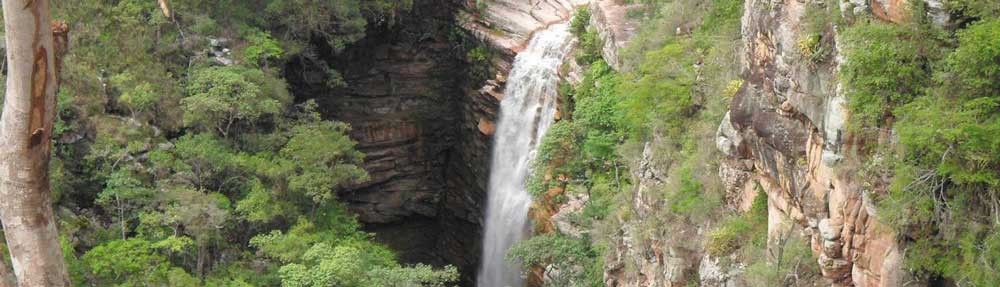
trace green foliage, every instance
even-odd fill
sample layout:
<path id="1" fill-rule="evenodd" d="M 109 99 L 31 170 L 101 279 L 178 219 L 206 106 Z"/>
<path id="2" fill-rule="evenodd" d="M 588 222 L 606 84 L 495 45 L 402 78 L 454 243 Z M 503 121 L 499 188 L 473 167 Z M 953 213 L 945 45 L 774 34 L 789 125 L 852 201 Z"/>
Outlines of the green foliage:
<path id="1" fill-rule="evenodd" d="M 820 277 L 819 266 L 811 248 L 807 243 L 809 238 L 797 235 L 795 231 L 789 230 L 776 236 L 776 242 L 766 250 L 758 249 L 752 250 L 757 254 L 750 255 L 749 263 L 743 273 L 744 279 L 749 286 L 806 286 Z"/>
<path id="2" fill-rule="evenodd" d="M 826 61 L 833 52 L 833 41 L 829 38 L 833 38 L 833 25 L 841 23 L 840 5 L 835 1 L 812 2 L 807 3 L 805 14 L 801 22 L 803 29 L 800 38 L 796 43 L 801 55 L 813 65 Z"/>
<path id="3" fill-rule="evenodd" d="M 961 285 L 987 286 L 1000 284 L 1000 279 L 989 269 L 997 267 L 997 254 L 996 197 L 1000 187 L 1000 162 L 995 155 L 1000 154 L 1000 142 L 994 134 L 1000 132 L 1000 104 L 997 100 L 998 85 L 986 79 L 1000 75 L 1000 53 L 996 48 L 997 41 L 995 37 L 1000 31 L 1000 21 L 993 20 L 978 22 L 956 33 L 959 45 L 936 68 L 935 77 L 941 88 L 929 89 L 928 93 L 895 110 L 900 117 L 895 126 L 899 136 L 897 151 L 886 161 L 894 176 L 887 195 L 882 197 L 879 203 L 881 218 L 905 233 L 913 241 L 907 254 L 907 264 L 912 268 L 950 279 Z"/>
<path id="4" fill-rule="evenodd" d="M 569 220 L 587 229 L 594 238 L 573 239 L 559 234 L 540 235 L 516 245 L 508 254 L 508 260 L 520 261 L 530 266 L 556 266 L 559 277 L 545 282 L 549 286 L 603 286 L 603 270 L 592 266 L 603 266 L 601 250 L 615 231 L 629 228 L 640 242 L 654 237 L 688 249 L 699 248 L 697 239 L 678 243 L 668 235 L 697 231 L 684 229 L 713 220 L 721 206 L 722 194 L 717 176 L 717 152 L 714 147 L 715 133 L 731 98 L 743 83 L 738 78 L 737 55 L 733 52 L 739 44 L 739 20 L 742 14 L 742 1 L 729 0 L 709 1 L 683 0 L 662 3 L 659 13 L 647 13 L 650 17 L 631 44 L 621 54 L 624 67 L 617 72 L 601 59 L 604 47 L 595 31 L 586 31 L 584 21 L 570 23 L 580 39 L 576 60 L 587 68 L 583 78 L 573 89 L 561 89 L 561 94 L 571 95 L 570 111 L 548 131 L 540 146 L 528 190 L 537 197 L 555 185 L 565 188 L 567 193 L 588 195 L 588 202 L 581 212 Z M 667 173 L 665 182 L 659 186 L 643 186 L 647 191 L 635 192 L 630 174 L 641 173 L 645 176 L 653 170 Z M 643 214 L 643 221 L 632 221 L 630 217 L 640 193 L 642 203 L 663 207 Z M 662 198 L 652 198 L 648 190 L 663 191 Z M 650 151 L 655 156 L 647 158 L 644 151 Z M 638 172 L 628 168 L 642 168 Z"/>
<path id="5" fill-rule="evenodd" d="M 286 233 L 274 230 L 270 234 L 255 236 L 250 243 L 268 257 L 276 259 L 283 263 L 278 272 L 282 286 L 406 286 L 444 286 L 457 280 L 457 271 L 453 266 L 438 270 L 427 266 L 403 267 L 395 263 L 394 255 L 387 248 L 367 242 L 368 235 L 359 232 L 357 222 L 352 218 L 332 216 L 333 221 L 328 221 L 319 226 L 304 218 L 300 218 L 297 224 Z"/>
<path id="6" fill-rule="evenodd" d="M 537 153 L 532 163 L 532 175 L 529 179 L 527 191 L 535 198 L 539 198 L 553 186 L 552 180 L 546 180 L 546 176 L 552 174 L 568 174 L 575 175 L 580 172 L 577 162 L 570 162 L 568 161 L 578 159 L 579 155 L 578 145 L 580 140 L 580 132 L 574 121 L 559 121 L 552 125 L 546 133 L 538 147 Z"/>
<path id="7" fill-rule="evenodd" d="M 491 56 L 489 52 L 486 48 L 480 46 L 472 49 L 467 53 L 466 58 L 469 62 L 476 64 L 482 64 L 487 62 L 490 60 Z"/>
<path id="8" fill-rule="evenodd" d="M 590 23 L 591 17 L 591 12 L 589 7 L 584 7 L 577 9 L 574 13 L 573 18 L 570 24 L 570 30 L 576 37 L 581 37 L 585 34 Z"/>
<path id="9" fill-rule="evenodd" d="M 767 194 L 758 185 L 758 192 L 754 198 L 750 210 L 738 216 L 729 219 L 725 221 L 708 235 L 708 240 L 704 246 L 709 255 L 716 257 L 720 257 L 727 256 L 743 248 L 748 244 L 755 248 L 759 249 L 766 246 L 768 214 L 768 203 Z"/>
<path id="10" fill-rule="evenodd" d="M 303 0 L 280 0 L 276 1 L 269 1 L 264 11 L 268 21 L 286 33 L 284 38 L 297 39 L 307 42 L 315 37 L 325 42 L 337 52 L 342 51 L 347 45 L 356 41 L 363 37 L 367 22 L 362 14 L 360 1 L 325 1 Z"/>
<path id="11" fill-rule="evenodd" d="M 369 267 L 391 281 L 359 281 L 361 286 L 433 286 L 456 280 L 454 268 L 443 270 L 424 266 L 400 267 L 389 249 L 369 243 L 371 237 L 358 231 L 360 225 L 334 198 L 341 185 L 368 179 L 360 166 L 363 156 L 348 137 L 346 124 L 320 120 L 314 102 L 295 105 L 283 78 L 285 59 L 316 61 L 325 68 L 327 82 L 336 89 L 346 86 L 342 76 L 316 54 L 320 51 L 337 59 L 339 52 L 367 34 L 366 28 L 393 26 L 413 5 L 412 0 L 340 1 L 289 0 L 239 1 L 167 0 L 172 14 L 165 15 L 156 1 L 81 1 L 52 3 L 54 18 L 66 20 L 73 28 L 71 48 L 63 63 L 50 179 L 57 199 L 64 249 L 75 286 L 275 286 L 281 284 L 279 269 L 282 256 L 260 258 L 249 241 L 257 236 L 276 235 L 265 250 L 285 246 L 298 257 L 317 244 L 357 249 L 361 258 L 379 258 Z M 221 66 L 203 52 L 211 38 L 226 38 L 239 64 Z M 322 262 L 293 262 L 311 268 Z M 310 243 L 295 250 L 293 240 Z M 296 222 L 303 216 L 314 229 Z"/>
<path id="12" fill-rule="evenodd" d="M 549 264 L 560 271 L 557 277 L 551 279 L 545 283 L 551 286 L 603 286 L 601 279 L 595 280 L 587 273 L 592 271 L 591 265 L 597 263 L 593 260 L 597 255 L 587 242 L 579 239 L 575 239 L 560 235 L 540 235 L 518 243 L 511 247 L 505 261 L 522 264 L 526 266 L 545 266 Z"/>
<path id="13" fill-rule="evenodd" d="M 126 240 L 114 240 L 95 247 L 83 255 L 82 259 L 92 273 L 105 283 L 117 286 L 136 286 L 165 285 L 169 283 L 169 273 L 175 272 L 166 257 L 157 253 L 152 243 L 142 239 L 128 239 Z"/>
<path id="14" fill-rule="evenodd" d="M 892 110 L 909 102 L 922 93 L 922 87 L 926 86 L 930 76 L 929 72 L 924 68 L 927 64 L 927 57 L 922 54 L 916 38 L 917 34 L 906 27 L 870 21 L 852 26 L 844 32 L 844 55 L 847 60 L 841 67 L 841 77 L 847 88 L 848 106 L 851 116 L 849 127 L 852 131 L 858 133 L 870 128 L 886 127 L 886 119 L 893 116 Z"/>
<path id="15" fill-rule="evenodd" d="M 944 76 L 950 87 L 957 89 L 950 92 L 964 99 L 995 96 L 1000 95 L 1000 81 L 996 80 L 1000 77 L 1000 65 L 996 64 L 1000 61 L 1000 21 L 994 20 L 978 22 L 957 33 L 961 45 L 950 54 L 946 61 L 950 72 Z"/>
<path id="16" fill-rule="evenodd" d="M 604 43 L 597 31 L 592 30 L 582 33 L 578 38 L 579 42 L 576 58 L 577 63 L 582 65 L 595 62 L 603 58 L 603 49 Z"/>
<path id="17" fill-rule="evenodd" d="M 426 265 L 418 264 L 412 267 L 378 267 L 368 272 L 368 281 L 366 286 L 379 287 L 441 287 L 450 286 L 449 283 L 458 281 L 458 269 L 452 266 L 448 266 L 442 269 L 438 270 Z"/>
<path id="18" fill-rule="evenodd" d="M 267 75 L 263 71 L 235 66 L 226 67 L 211 67 L 197 70 L 192 74 L 191 79 L 187 86 L 189 96 L 182 100 L 185 110 L 184 123 L 189 126 L 196 126 L 217 132 L 224 137 L 231 133 L 234 126 L 242 123 L 249 124 L 267 117 L 275 116 L 282 111 L 284 107 L 290 103 L 290 97 L 286 89 L 284 81 Z"/>
<path id="19" fill-rule="evenodd" d="M 990 17 L 995 17 L 1000 14 L 1000 3 L 990 0 L 946 0 L 945 3 L 947 8 L 953 13 L 970 17 L 982 19 L 987 19 Z"/>
<path id="20" fill-rule="evenodd" d="M 279 42 L 272 38 L 270 34 L 266 32 L 257 30 L 254 30 L 247 33 L 248 46 L 244 48 L 243 53 L 244 60 L 248 63 L 255 66 L 268 66 L 269 62 L 280 58 L 284 56 L 284 49 L 280 46 Z"/>
<path id="21" fill-rule="evenodd" d="M 107 186 L 102 192 L 98 194 L 95 202 L 117 215 L 123 238 L 129 221 L 137 218 L 136 210 L 147 205 L 153 199 L 153 190 L 147 188 L 128 171 L 119 170 L 112 173 L 106 182 Z"/>
<path id="22" fill-rule="evenodd" d="M 288 189 L 292 192 L 304 195 L 316 203 L 322 203 L 327 202 L 334 198 L 334 190 L 338 185 L 367 180 L 368 176 L 365 170 L 358 166 L 362 162 L 364 155 L 354 149 L 357 144 L 346 135 L 347 125 L 340 123 L 323 121 L 321 122 L 299 125 L 291 129 L 288 142 L 280 151 L 276 162 L 275 171 L 279 174 L 273 175 L 287 180 Z"/>

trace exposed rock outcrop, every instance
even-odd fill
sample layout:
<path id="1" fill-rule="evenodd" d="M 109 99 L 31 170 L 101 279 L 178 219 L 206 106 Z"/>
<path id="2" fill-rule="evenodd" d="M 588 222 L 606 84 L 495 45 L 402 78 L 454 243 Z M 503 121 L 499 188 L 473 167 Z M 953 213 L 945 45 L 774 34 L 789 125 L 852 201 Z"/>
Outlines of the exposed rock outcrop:
<path id="1" fill-rule="evenodd" d="M 698 270 L 702 253 L 700 240 L 692 240 L 703 237 L 704 226 L 680 224 L 662 224 L 662 218 L 657 218 L 656 211 L 667 206 L 658 188 L 668 180 L 666 171 L 659 169 L 656 162 L 657 156 L 654 150 L 657 143 L 649 142 L 644 145 L 641 160 L 633 171 L 633 178 L 637 183 L 632 192 L 632 204 L 630 208 L 634 214 L 629 218 L 616 218 L 622 225 L 616 234 L 610 234 L 613 252 L 605 258 L 605 286 L 636 287 L 659 286 L 687 286 L 688 282 L 697 282 L 700 276 Z M 653 234 L 643 234 L 641 230 L 652 230 L 644 227 L 650 224 L 658 224 Z M 729 272 L 719 270 L 720 274 Z"/>
<path id="2" fill-rule="evenodd" d="M 555 23 L 562 22 L 570 18 L 576 7 L 587 4 L 591 0 L 464 0 L 465 9 L 458 15 L 461 26 L 475 35 L 481 40 L 489 44 L 495 49 L 511 57 L 525 48 L 527 42 L 535 32 Z"/>
<path id="3" fill-rule="evenodd" d="M 619 69 L 623 68 L 618 55 L 618 51 L 624 48 L 631 38 L 637 33 L 639 21 L 630 17 L 630 11 L 642 12 L 645 6 L 641 4 L 626 4 L 625 1 L 615 0 L 594 0 L 590 2 L 591 19 L 590 24 L 597 32 L 604 44 L 602 51 L 603 57 L 612 68 Z"/>
<path id="4" fill-rule="evenodd" d="M 901 286 L 908 275 L 902 266 L 902 251 L 892 230 L 875 219 L 873 204 L 868 195 L 873 192 L 859 185 L 849 153 L 854 148 L 846 138 L 845 122 L 848 117 L 844 97 L 835 76 L 838 67 L 837 54 L 817 65 L 800 58 L 795 44 L 803 35 L 802 21 L 807 5 L 819 5 L 807 1 L 787 0 L 783 1 L 747 0 L 745 6 L 742 31 L 745 47 L 746 82 L 731 104 L 730 112 L 720 126 L 718 145 L 729 157 L 722 166 L 720 173 L 733 199 L 752 198 L 752 184 L 759 183 L 769 196 L 770 225 L 792 224 L 806 229 L 811 236 L 811 246 L 818 258 L 823 276 L 836 286 Z M 888 21 L 898 21 L 907 15 L 900 1 L 871 1 L 870 8 L 862 3 L 845 2 L 846 13 L 855 13 L 870 9 L 873 14 Z M 824 37 L 835 36 L 836 31 L 832 29 Z"/>

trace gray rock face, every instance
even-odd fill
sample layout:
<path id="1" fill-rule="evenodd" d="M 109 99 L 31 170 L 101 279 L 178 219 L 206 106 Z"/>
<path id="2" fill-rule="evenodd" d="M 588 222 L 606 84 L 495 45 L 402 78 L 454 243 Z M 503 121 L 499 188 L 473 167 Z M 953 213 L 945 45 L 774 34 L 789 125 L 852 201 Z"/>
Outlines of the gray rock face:
<path id="1" fill-rule="evenodd" d="M 832 226 L 829 219 L 824 218 L 819 221 L 818 225 L 818 229 L 823 239 L 830 241 L 836 240 L 840 238 L 840 230 Z"/>
<path id="2" fill-rule="evenodd" d="M 588 202 L 589 198 L 586 194 L 582 194 L 578 195 L 569 193 L 567 202 L 561 206 L 556 214 L 552 216 L 552 220 L 558 232 L 575 238 L 581 238 L 586 231 L 572 221 L 573 218 L 582 212 Z"/>
<path id="3" fill-rule="evenodd" d="M 698 271 L 699 271 L 699 286 L 708 287 L 739 287 L 746 286 L 738 278 L 742 273 L 744 267 L 739 265 L 735 266 L 727 266 L 723 265 L 720 258 L 713 258 L 706 253 L 702 258 Z"/>

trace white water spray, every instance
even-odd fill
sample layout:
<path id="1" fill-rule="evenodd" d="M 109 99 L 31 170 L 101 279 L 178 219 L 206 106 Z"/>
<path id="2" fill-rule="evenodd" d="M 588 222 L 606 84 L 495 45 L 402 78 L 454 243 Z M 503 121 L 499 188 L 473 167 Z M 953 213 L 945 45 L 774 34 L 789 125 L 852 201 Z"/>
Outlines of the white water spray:
<path id="1" fill-rule="evenodd" d="M 477 281 L 478 287 L 522 287 L 524 283 L 519 266 L 506 263 L 504 258 L 508 249 L 514 244 L 530 236 L 528 212 L 533 200 L 526 190 L 530 167 L 536 148 L 550 125 L 554 122 L 559 81 L 558 70 L 572 48 L 574 40 L 566 24 L 557 24 L 535 34 L 526 49 L 517 55 L 507 82 L 504 99 L 501 103 L 499 121 L 495 136 L 486 212 L 486 229 L 483 248 L 482 264 Z"/>

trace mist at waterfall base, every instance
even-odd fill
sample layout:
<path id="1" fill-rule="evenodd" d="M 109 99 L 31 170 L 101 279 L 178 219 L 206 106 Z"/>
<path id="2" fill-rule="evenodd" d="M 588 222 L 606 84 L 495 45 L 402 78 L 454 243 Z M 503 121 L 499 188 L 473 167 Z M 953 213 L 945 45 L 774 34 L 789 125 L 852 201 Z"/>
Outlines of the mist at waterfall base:
<path id="1" fill-rule="evenodd" d="M 525 50 L 517 55 L 506 84 L 504 101 L 502 101 L 492 157 L 486 214 L 486 231 L 484 236 L 482 264 L 477 281 L 478 287 L 520 287 L 524 285 L 520 266 L 507 263 L 504 258 L 508 249 L 516 243 L 530 236 L 531 231 L 528 212 L 533 200 L 525 190 L 532 160 L 543 135 L 554 121 L 557 106 L 559 78 L 558 70 L 571 49 L 575 40 L 565 24 L 556 24 L 536 33 Z"/>

